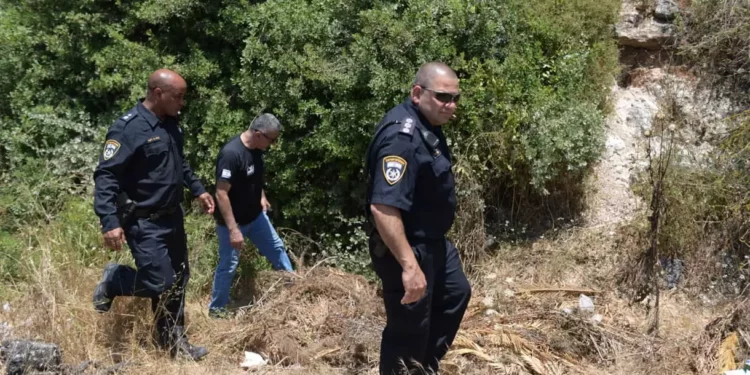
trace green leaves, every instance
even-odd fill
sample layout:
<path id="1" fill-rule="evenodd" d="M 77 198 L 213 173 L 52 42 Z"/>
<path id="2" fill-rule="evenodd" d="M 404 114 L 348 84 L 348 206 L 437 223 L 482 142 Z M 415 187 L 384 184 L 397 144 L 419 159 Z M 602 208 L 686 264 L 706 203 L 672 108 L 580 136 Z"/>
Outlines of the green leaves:
<path id="1" fill-rule="evenodd" d="M 280 141 L 266 156 L 268 167 L 267 191 L 275 206 L 276 222 L 307 234 L 340 233 L 329 238 L 343 248 L 364 246 L 349 219 L 361 217 L 364 194 L 363 162 L 365 149 L 377 122 L 388 109 L 406 99 L 418 66 L 433 59 L 447 62 L 459 73 L 463 95 L 456 120 L 446 128 L 463 174 L 478 176 L 489 190 L 493 180 L 541 192 L 561 178 L 584 171 L 598 153 L 604 104 L 616 67 L 617 52 L 609 32 L 619 5 L 615 0 L 508 0 L 504 1 L 430 0 L 297 0 L 247 1 L 149 0 L 125 2 L 0 0 L 0 89 L 10 94 L 0 98 L 2 168 L 9 168 L 29 158 L 49 157 L 48 149 L 70 162 L 60 170 L 81 173 L 72 163 L 88 166 L 95 162 L 99 151 L 80 148 L 97 142 L 111 122 L 145 93 L 147 75 L 161 66 L 175 69 L 187 79 L 189 88 L 182 116 L 188 159 L 207 185 L 212 185 L 214 161 L 220 146 L 262 112 L 273 112 L 285 125 Z M 27 147 L 31 140 L 41 148 Z"/>

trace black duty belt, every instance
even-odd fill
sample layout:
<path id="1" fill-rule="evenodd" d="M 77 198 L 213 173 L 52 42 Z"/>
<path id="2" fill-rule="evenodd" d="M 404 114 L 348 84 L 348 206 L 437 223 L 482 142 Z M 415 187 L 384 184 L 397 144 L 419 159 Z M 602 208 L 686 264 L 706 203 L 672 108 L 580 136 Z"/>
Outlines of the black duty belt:
<path id="1" fill-rule="evenodd" d="M 139 208 L 134 210 L 133 216 L 137 218 L 147 218 L 151 220 L 156 220 L 160 218 L 168 217 L 174 214 L 179 210 L 179 206 L 170 207 L 156 210 L 145 208 Z"/>

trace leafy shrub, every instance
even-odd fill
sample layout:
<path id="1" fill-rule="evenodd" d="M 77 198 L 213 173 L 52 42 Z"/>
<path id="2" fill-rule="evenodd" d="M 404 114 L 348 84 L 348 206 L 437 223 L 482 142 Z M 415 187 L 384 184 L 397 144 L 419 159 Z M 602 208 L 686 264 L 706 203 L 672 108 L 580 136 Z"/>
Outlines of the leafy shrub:
<path id="1" fill-rule="evenodd" d="M 50 222 L 63 208 L 69 196 L 78 192 L 69 180 L 55 175 L 50 167 L 51 162 L 35 159 L 14 170 L 3 178 L 0 188 L 0 230 L 13 231 L 28 225 L 37 225 Z"/>
<path id="2" fill-rule="evenodd" d="M 208 186 L 212 185 L 214 160 L 222 143 L 245 128 L 249 121 L 263 110 L 275 113 L 286 126 L 278 146 L 267 155 L 269 170 L 267 191 L 276 209 L 274 222 L 320 240 L 331 252 L 364 251 L 361 229 L 352 223 L 361 219 L 364 190 L 362 169 L 365 149 L 377 121 L 390 107 L 405 99 L 417 67 L 428 60 L 443 60 L 458 71 L 464 95 L 456 120 L 446 129 L 457 158 L 470 161 L 463 166 L 493 204 L 501 200 L 533 202 L 533 196 L 551 196 L 578 183 L 600 149 L 603 112 L 616 65 L 617 51 L 611 33 L 620 3 L 614 0 L 513 0 L 490 2 L 403 0 L 378 2 L 331 0 L 222 1 L 202 2 L 197 0 L 120 2 L 0 0 L 0 90 L 10 94 L 0 99 L 0 122 L 4 141 L 0 141 L 0 166 L 7 171 L 33 159 L 55 159 L 54 170 L 87 177 L 96 161 L 105 128 L 144 93 L 146 76 L 153 70 L 164 66 L 178 70 L 190 84 L 182 120 L 188 158 Z M 500 197 L 499 185 L 515 193 Z M 483 210 L 466 210 L 483 216 Z M 362 262 L 350 259 L 354 268 Z"/>

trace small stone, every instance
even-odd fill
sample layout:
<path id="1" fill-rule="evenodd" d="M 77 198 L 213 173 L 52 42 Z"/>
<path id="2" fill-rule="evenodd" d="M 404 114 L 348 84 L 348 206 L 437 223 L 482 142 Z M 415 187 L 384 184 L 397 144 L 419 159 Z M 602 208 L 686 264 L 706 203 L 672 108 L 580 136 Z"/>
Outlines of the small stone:
<path id="1" fill-rule="evenodd" d="M 510 298 L 515 296 L 515 292 L 513 290 L 507 289 L 504 292 L 504 296 Z"/>
<path id="2" fill-rule="evenodd" d="M 485 315 L 488 316 L 498 315 L 499 314 L 496 310 L 490 309 L 489 309 L 485 311 Z"/>
<path id="3" fill-rule="evenodd" d="M 505 282 L 509 284 L 513 284 L 514 282 L 514 278 L 510 277 L 509 277 L 505 279 Z"/>
<path id="4" fill-rule="evenodd" d="M 592 316 L 591 320 L 596 323 L 601 323 L 603 319 L 602 315 L 598 314 L 596 314 Z"/>
<path id="5" fill-rule="evenodd" d="M 485 276 L 486 281 L 487 280 L 493 280 L 497 278 L 497 274 L 495 273 L 491 273 Z"/>
<path id="6" fill-rule="evenodd" d="M 482 301 L 483 305 L 486 307 L 493 307 L 494 305 L 494 299 L 490 296 L 486 296 Z"/>

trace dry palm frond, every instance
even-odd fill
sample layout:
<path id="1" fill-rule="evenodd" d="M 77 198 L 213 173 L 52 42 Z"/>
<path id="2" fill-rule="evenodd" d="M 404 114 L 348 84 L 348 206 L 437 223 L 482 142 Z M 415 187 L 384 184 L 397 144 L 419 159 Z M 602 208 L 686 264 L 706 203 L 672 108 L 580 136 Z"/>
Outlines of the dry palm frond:
<path id="1" fill-rule="evenodd" d="M 509 364 L 498 363 L 494 363 L 489 366 L 500 371 L 499 374 L 508 375 L 527 375 L 528 373 L 525 368 L 526 367 L 522 364 L 513 363 Z"/>
<path id="2" fill-rule="evenodd" d="M 519 335 L 507 330 L 503 330 L 498 334 L 499 341 L 501 345 L 507 348 L 511 348 L 515 351 L 519 353 L 523 351 L 531 351 L 534 349 L 534 345 L 530 342 Z"/>
<path id="3" fill-rule="evenodd" d="M 545 365 L 547 372 L 547 374 L 552 375 L 560 375 L 564 374 L 564 370 L 563 368 L 560 364 L 551 362 Z"/>
<path id="4" fill-rule="evenodd" d="M 458 334 L 454 340 L 452 346 L 458 349 L 461 348 L 469 348 L 474 349 L 478 348 L 478 345 L 472 340 L 466 336 L 462 334 Z"/>
<path id="5" fill-rule="evenodd" d="M 541 360 L 533 356 L 524 354 L 522 358 L 530 370 L 537 374 L 542 375 L 546 375 L 547 373 L 546 367 L 544 365 Z"/>
<path id="6" fill-rule="evenodd" d="M 736 365 L 736 360 L 735 356 L 737 349 L 739 345 L 739 341 L 738 336 L 736 332 L 732 332 L 731 334 L 724 339 L 719 347 L 719 351 L 718 355 L 719 365 L 720 371 L 723 373 L 729 370 L 735 369 Z"/>
<path id="7" fill-rule="evenodd" d="M 495 361 L 494 359 L 485 353 L 479 350 L 466 348 L 461 348 L 463 349 L 458 349 L 450 351 L 448 354 L 457 355 L 461 355 L 470 354 L 475 356 L 485 361 L 494 363 Z"/>
<path id="8" fill-rule="evenodd" d="M 535 345 L 518 334 L 508 329 L 500 327 L 500 328 L 492 332 L 488 335 L 490 342 L 494 345 L 510 349 L 517 353 L 522 354 L 535 351 Z"/>

